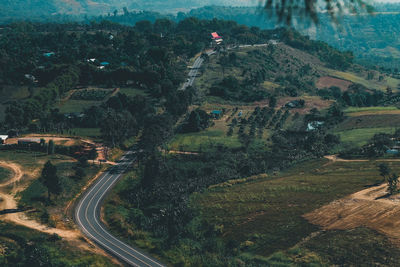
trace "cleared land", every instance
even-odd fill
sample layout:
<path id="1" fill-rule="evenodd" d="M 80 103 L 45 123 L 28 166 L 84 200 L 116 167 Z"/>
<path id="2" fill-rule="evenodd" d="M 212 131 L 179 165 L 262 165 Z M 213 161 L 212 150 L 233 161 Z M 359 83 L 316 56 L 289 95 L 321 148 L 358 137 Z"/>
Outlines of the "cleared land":
<path id="1" fill-rule="evenodd" d="M 377 162 L 330 162 L 326 160 L 315 160 L 297 166 L 275 177 L 265 178 L 238 185 L 215 187 L 202 194 L 194 195 L 192 201 L 201 206 L 200 210 L 205 218 L 223 229 L 223 235 L 226 240 L 233 240 L 243 244 L 248 240 L 252 244 L 243 251 L 262 256 L 267 256 L 274 252 L 291 248 L 318 230 L 317 226 L 311 224 L 304 219 L 303 215 L 345 196 L 363 189 L 367 186 L 381 181 L 377 168 Z M 400 166 L 399 162 L 388 162 L 393 171 L 400 171 Z"/>
<path id="2" fill-rule="evenodd" d="M 369 89 L 373 90 L 373 89 L 385 91 L 388 86 L 392 87 L 392 89 L 397 90 L 398 85 L 400 84 L 400 80 L 388 77 L 379 82 L 376 78 L 369 81 L 366 77 L 367 74 L 359 73 L 355 73 L 348 71 L 349 72 L 344 72 L 322 67 L 321 69 L 327 74 L 332 77 L 345 80 L 354 83 L 360 84 L 364 86 Z M 378 76 L 380 75 L 375 75 Z"/>
<path id="3" fill-rule="evenodd" d="M 328 76 L 324 76 L 320 78 L 319 78 L 316 84 L 317 88 L 320 89 L 329 88 L 333 86 L 339 87 L 342 91 L 346 91 L 348 88 L 352 83 L 352 82 L 341 79 L 336 78 Z"/>
<path id="4" fill-rule="evenodd" d="M 219 119 L 215 119 L 212 126 L 203 131 L 195 133 L 176 134 L 170 142 L 168 146 L 169 150 L 178 151 L 201 152 L 216 146 L 221 145 L 231 148 L 238 148 L 242 145 L 237 134 L 239 126 L 235 127 L 234 132 L 232 136 L 226 136 L 233 118 L 239 119 L 240 118 L 248 118 L 257 106 L 264 106 L 260 103 L 245 105 L 233 105 L 225 104 L 205 103 L 199 107 L 209 113 L 213 110 L 217 110 L 224 111 L 224 115 Z M 269 136 L 270 130 L 264 129 L 262 138 L 255 138 L 254 144 L 262 146 L 265 145 Z M 246 133 L 249 129 L 249 126 L 246 126 Z M 239 112 L 243 112 L 241 116 L 238 116 Z M 236 107 L 238 109 L 234 111 Z"/>
<path id="5" fill-rule="evenodd" d="M 283 107 L 288 103 L 292 101 L 301 99 L 305 101 L 305 104 L 303 108 L 298 108 L 290 109 L 291 112 L 294 113 L 298 112 L 300 114 L 305 114 L 309 113 L 310 110 L 314 108 L 318 109 L 320 111 L 329 107 L 335 101 L 329 100 L 324 100 L 317 96 L 307 96 L 303 95 L 305 96 L 293 97 L 287 97 L 279 98 L 277 102 L 277 107 Z"/>
<path id="6" fill-rule="evenodd" d="M 398 218 L 400 215 L 400 196 L 396 195 L 391 197 L 387 197 L 387 185 L 385 182 L 383 185 L 372 187 L 335 201 L 303 216 L 313 224 L 320 225 L 323 229 L 330 230 L 344 230 L 353 229 L 359 227 L 367 227 L 385 235 L 398 245 L 400 245 L 400 222 Z"/>

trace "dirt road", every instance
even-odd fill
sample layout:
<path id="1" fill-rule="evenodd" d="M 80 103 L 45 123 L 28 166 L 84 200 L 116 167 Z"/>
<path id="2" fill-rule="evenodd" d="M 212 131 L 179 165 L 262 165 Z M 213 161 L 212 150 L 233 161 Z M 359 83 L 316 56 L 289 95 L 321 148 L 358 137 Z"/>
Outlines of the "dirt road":
<path id="1" fill-rule="evenodd" d="M 0 161 L 0 166 L 10 169 L 13 173 L 13 177 L 6 182 L 0 184 L 0 210 L 7 209 L 13 209 L 17 208 L 17 202 L 14 196 L 25 188 L 19 184 L 23 176 L 22 168 L 16 163 Z M 58 234 L 59 236 L 69 240 L 74 239 L 78 239 L 80 235 L 79 231 L 67 230 L 60 229 L 54 228 L 50 228 L 35 221 L 28 218 L 24 212 L 20 212 L 18 213 L 11 213 L 3 215 L 0 215 L 0 219 L 3 220 L 12 222 L 33 229 L 50 234 Z M 12 186 L 11 190 L 6 190 L 11 184 Z"/>

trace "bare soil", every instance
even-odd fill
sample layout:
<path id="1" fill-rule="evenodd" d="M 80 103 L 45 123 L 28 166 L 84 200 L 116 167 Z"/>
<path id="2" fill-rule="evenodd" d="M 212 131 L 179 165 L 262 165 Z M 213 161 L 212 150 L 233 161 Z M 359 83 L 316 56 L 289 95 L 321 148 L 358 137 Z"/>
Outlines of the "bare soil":
<path id="1" fill-rule="evenodd" d="M 318 97 L 312 96 L 300 96 L 298 97 L 285 97 L 278 99 L 277 103 L 277 107 L 279 108 L 283 107 L 288 103 L 295 100 L 303 99 L 305 102 L 305 106 L 302 108 L 289 109 L 293 113 L 299 112 L 297 113 L 301 114 L 308 114 L 311 109 L 315 108 L 319 110 L 322 110 L 327 108 L 334 102 L 330 100 L 324 100 Z"/>
<path id="2" fill-rule="evenodd" d="M 338 87 L 343 91 L 347 91 L 352 82 L 345 80 L 340 79 L 329 76 L 320 77 L 316 84 L 317 88 L 320 89 L 328 88 L 334 86 Z"/>
<path id="3" fill-rule="evenodd" d="M 117 265 L 122 265 L 115 259 L 96 246 L 89 240 L 84 237 L 78 229 L 64 229 L 63 225 L 57 224 L 57 228 L 49 227 L 27 217 L 27 212 L 11 213 L 3 215 L 0 215 L 0 220 L 2 220 L 17 224 L 32 229 L 49 234 L 56 234 L 68 241 L 72 245 L 88 251 L 108 257 Z M 24 175 L 22 167 L 16 163 L 10 162 L 0 161 L 0 166 L 10 169 L 13 173 L 12 178 L 0 185 L 0 210 L 9 209 L 17 209 L 17 202 L 15 198 L 15 195 L 25 189 L 25 184 L 20 182 Z M 12 184 L 11 190 L 9 189 Z"/>
<path id="4" fill-rule="evenodd" d="M 359 227 L 367 227 L 386 235 L 396 244 L 400 246 L 400 222 L 398 219 L 400 215 L 400 196 L 396 195 L 387 198 L 387 185 L 383 184 L 378 186 L 372 187 L 361 191 L 339 200 L 337 200 L 314 211 L 304 215 L 305 219 L 314 224 L 319 225 L 326 230 L 340 229 L 338 230 L 353 229 Z"/>

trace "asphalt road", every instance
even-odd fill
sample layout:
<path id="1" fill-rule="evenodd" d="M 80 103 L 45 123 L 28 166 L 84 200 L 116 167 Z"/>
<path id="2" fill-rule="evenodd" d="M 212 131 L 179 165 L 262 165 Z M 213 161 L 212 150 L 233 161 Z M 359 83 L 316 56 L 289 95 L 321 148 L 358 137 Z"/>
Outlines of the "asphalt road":
<path id="1" fill-rule="evenodd" d="M 147 255 L 143 252 L 126 244 L 109 233 L 100 219 L 100 212 L 103 201 L 106 195 L 113 187 L 120 177 L 135 160 L 135 153 L 131 151 L 128 151 L 115 166 L 111 168 L 100 177 L 96 181 L 83 195 L 75 209 L 75 221 L 83 233 L 89 238 L 111 254 L 125 263 L 132 266 L 152 266 L 156 267 L 165 266 L 153 258 Z"/>
<path id="2" fill-rule="evenodd" d="M 188 87 L 193 85 L 194 81 L 197 76 L 199 70 L 204 61 L 204 59 L 200 56 L 198 57 L 197 57 L 188 75 L 187 81 L 184 83 L 181 89 L 181 90 L 185 90 Z M 212 50 L 205 53 L 209 56 L 213 54 L 216 53 L 216 52 Z"/>

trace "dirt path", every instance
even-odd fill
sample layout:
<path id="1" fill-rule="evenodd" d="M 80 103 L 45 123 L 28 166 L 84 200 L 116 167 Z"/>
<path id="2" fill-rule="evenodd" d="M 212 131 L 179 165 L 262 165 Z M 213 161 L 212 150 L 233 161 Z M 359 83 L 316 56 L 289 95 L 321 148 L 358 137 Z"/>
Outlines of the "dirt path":
<path id="1" fill-rule="evenodd" d="M 324 166 L 337 162 L 366 162 L 370 161 L 381 162 L 400 162 L 400 159 L 375 159 L 344 159 L 340 158 L 336 155 L 328 155 L 323 157 L 329 160 L 329 162 L 324 165 Z"/>
<path id="2" fill-rule="evenodd" d="M 303 217 L 313 224 L 319 225 L 325 230 L 342 229 L 340 230 L 353 229 L 357 227 L 367 227 L 377 231 L 385 235 L 392 240 L 395 244 L 400 246 L 400 218 L 400 196 L 393 196 L 388 198 L 384 197 L 387 193 L 387 185 L 383 184 L 378 186 L 373 187 L 360 191 L 342 199 L 334 201 L 310 213 L 304 215 Z"/>
<path id="3" fill-rule="evenodd" d="M 23 173 L 21 167 L 15 163 L 9 162 L 0 161 L 0 166 L 10 169 L 13 173 L 13 177 L 8 181 L 4 183 L 0 184 L 0 210 L 7 209 L 13 209 L 17 208 L 17 203 L 14 196 L 25 188 L 17 183 L 23 178 Z M 48 227 L 28 218 L 24 212 L 20 212 L 18 213 L 11 213 L 3 215 L 0 215 L 0 220 L 10 221 L 17 224 L 33 229 L 43 232 L 51 234 L 57 234 L 62 237 L 69 240 L 74 239 L 78 239 L 80 235 L 79 231 L 66 230 Z M 5 192 L 5 188 L 12 184 L 14 184 L 10 192 Z"/>
<path id="4" fill-rule="evenodd" d="M 49 234 L 56 234 L 69 242 L 73 246 L 78 247 L 84 250 L 107 257 L 117 266 L 121 266 L 120 262 L 106 253 L 95 245 L 89 240 L 83 236 L 79 230 L 69 230 L 58 228 L 49 227 L 27 217 L 26 212 L 20 212 L 18 213 L 11 213 L 3 215 L 0 215 L 0 220 L 8 221 L 35 230 Z M 23 172 L 21 167 L 16 163 L 0 161 L 0 166 L 10 169 L 14 175 L 10 180 L 4 183 L 0 184 L 0 210 L 7 209 L 13 209 L 17 208 L 17 202 L 14 196 L 26 188 L 22 185 L 17 184 L 23 178 Z M 6 191 L 12 183 L 13 185 L 12 189 Z"/>
<path id="5" fill-rule="evenodd" d="M 13 173 L 13 177 L 7 181 L 3 183 L 0 183 L 0 188 L 7 186 L 13 183 L 18 181 L 22 179 L 23 174 L 20 167 L 17 164 L 8 162 L 0 161 L 0 167 L 2 167 L 10 169 Z"/>

